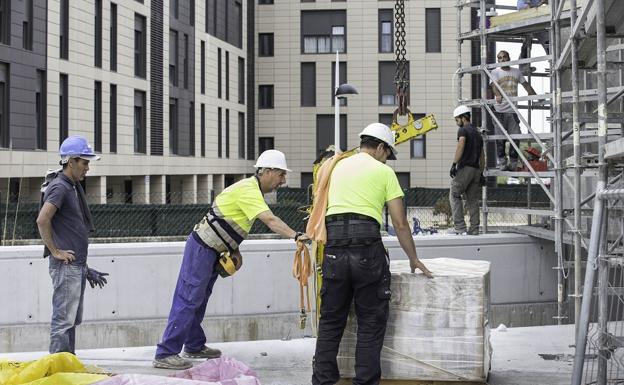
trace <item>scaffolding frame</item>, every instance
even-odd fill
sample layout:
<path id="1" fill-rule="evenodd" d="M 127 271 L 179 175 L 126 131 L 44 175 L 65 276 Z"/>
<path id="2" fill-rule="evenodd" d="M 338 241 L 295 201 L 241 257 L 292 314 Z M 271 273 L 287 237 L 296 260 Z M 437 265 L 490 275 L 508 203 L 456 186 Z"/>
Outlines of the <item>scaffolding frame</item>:
<path id="1" fill-rule="evenodd" d="M 607 124 L 606 105 L 618 99 L 624 92 L 623 86 L 607 88 L 605 51 L 606 47 L 604 19 L 596 16 L 597 30 L 597 67 L 598 85 L 594 88 L 580 90 L 579 83 L 578 40 L 592 9 L 604 8 L 604 0 L 584 0 L 579 8 L 576 0 L 549 0 L 550 14 L 487 28 L 487 14 L 488 8 L 507 9 L 514 8 L 497 5 L 493 0 L 457 0 L 457 50 L 458 54 L 456 87 L 459 103 L 481 109 L 482 126 L 486 121 L 486 117 L 490 115 L 493 125 L 504 135 L 486 135 L 486 142 L 505 138 L 517 153 L 528 172 L 503 172 L 486 169 L 486 176 L 500 176 L 533 177 L 551 201 L 551 209 L 488 208 L 487 199 L 487 185 L 482 192 L 484 230 L 488 231 L 488 214 L 492 212 L 522 213 L 527 215 L 548 216 L 553 221 L 555 250 L 558 258 L 557 323 L 561 324 L 567 318 L 565 285 L 570 264 L 566 263 L 565 230 L 567 226 L 573 248 L 574 290 L 574 320 L 578 323 L 581 306 L 582 254 L 589 244 L 589 240 L 582 230 L 582 214 L 596 195 L 581 197 L 581 178 L 587 165 L 582 161 L 581 144 L 592 140 L 593 131 L 582 132 L 582 122 L 591 122 L 594 113 L 582 112 L 581 103 L 598 100 L 603 111 L 599 111 L 597 121 L 599 138 L 603 134 L 606 144 Z M 527 65 L 548 60 L 550 69 L 550 92 L 543 94 L 511 97 L 492 79 L 491 70 L 504 66 Z M 488 63 L 488 45 L 493 42 L 506 41 L 520 42 L 533 32 L 544 32 L 548 28 L 550 35 L 550 49 L 546 56 L 532 57 L 501 63 Z M 495 101 L 486 99 L 490 83 L 510 105 L 528 130 L 528 134 L 509 134 L 495 115 L 492 106 Z M 534 100 L 550 106 L 551 130 L 547 133 L 537 133 L 532 129 L 530 119 L 524 119 L 514 102 L 529 101 L 528 110 L 535 109 Z M 513 139 L 529 139 L 537 143 L 550 164 L 549 171 L 535 171 Z M 462 77 L 466 74 L 480 74 L 480 99 L 467 99 L 462 97 Z M 480 65 L 464 67 L 462 61 L 462 43 L 475 40 L 479 41 Z M 462 16 L 464 8 L 477 9 L 480 14 L 478 28 L 464 32 L 462 28 Z M 571 137 L 573 149 L 572 166 L 564 165 L 562 147 Z M 567 187 L 574 191 L 572 207 L 564 208 L 562 191 Z M 566 71 L 573 86 L 571 91 L 562 91 L 563 76 Z M 564 113 L 564 105 L 572 105 L 572 114 Z M 569 36 L 562 36 L 563 27 L 569 27 Z M 624 45 L 609 47 L 622 52 Z M 598 153 L 602 152 L 603 143 L 598 142 Z M 544 181 L 551 177 L 550 188 Z M 573 175 L 566 175 L 566 169 L 570 169 Z M 571 127 L 566 132 L 565 127 L 571 123 Z M 612 97 L 607 101 L 607 94 Z"/>
<path id="2" fill-rule="evenodd" d="M 574 298 L 574 319 L 576 327 L 576 347 L 572 380 L 572 385 L 580 385 L 585 375 L 586 381 L 594 379 L 598 385 L 606 384 L 615 367 L 624 370 L 624 357 L 616 357 L 615 349 L 624 347 L 624 327 L 615 335 L 609 322 L 623 322 L 620 310 L 610 314 L 609 303 L 624 304 L 624 273 L 620 272 L 620 287 L 614 287 L 609 274 L 615 266 L 624 272 L 624 220 L 620 214 L 620 232 L 610 238 L 608 232 L 610 202 L 618 202 L 624 208 L 624 185 L 621 171 L 624 164 L 624 67 L 619 67 L 619 86 L 608 88 L 607 79 L 608 66 L 607 52 L 618 51 L 619 65 L 624 65 L 624 45 L 620 35 L 619 43 L 607 47 L 607 31 L 605 9 L 608 0 L 549 0 L 550 14 L 486 29 L 488 7 L 507 9 L 511 7 L 497 7 L 495 0 L 457 0 L 458 102 L 481 110 L 481 122 L 484 126 L 489 115 L 530 172 L 493 172 L 488 170 L 486 175 L 533 176 L 551 201 L 551 210 L 522 209 L 514 211 L 532 215 L 549 216 L 553 219 L 555 252 L 558 258 L 557 323 L 561 324 L 567 317 L 565 309 L 567 273 L 569 268 L 574 269 L 574 294 L 567 295 Z M 510 97 L 493 81 L 490 70 L 497 67 L 548 61 L 550 65 L 550 93 L 525 97 Z M 488 63 L 488 43 L 500 41 L 519 41 L 519 38 L 532 32 L 543 31 L 546 27 L 550 30 L 549 55 L 500 63 Z M 488 79 L 496 87 L 528 129 L 529 134 L 510 135 L 496 117 L 492 108 L 493 101 L 487 99 Z M 536 134 L 513 101 L 542 100 L 550 103 L 551 133 Z M 588 142 L 596 144 L 597 187 L 594 193 L 583 198 L 581 179 L 588 166 L 581 152 L 581 145 Z M 535 172 L 513 139 L 534 139 L 546 154 L 550 163 L 549 172 Z M 580 71 L 588 69 L 579 60 L 580 38 L 595 39 L 595 88 L 588 87 L 588 73 L 581 80 Z M 594 326 L 597 338 L 592 342 L 597 352 L 597 371 L 589 370 L 585 362 L 593 296 L 595 300 Z M 463 41 L 479 40 L 480 66 L 462 67 L 461 50 Z M 462 98 L 462 76 L 467 73 L 480 74 L 480 99 L 469 100 Z M 480 16 L 478 29 L 463 32 L 461 24 L 463 8 L 478 8 Z M 582 232 L 583 213 L 593 201 L 593 209 L 590 235 Z M 568 143 L 572 136 L 572 163 L 564 164 L 563 145 Z M 573 188 L 571 207 L 564 207 L 562 191 L 567 187 Z M 492 211 L 487 205 L 487 185 L 483 190 L 484 228 L 487 232 L 487 214 Z M 592 12 L 595 36 L 587 36 L 584 29 Z M 619 134 L 610 135 L 608 123 L 621 124 Z M 620 98 L 619 113 L 608 112 L 608 106 Z M 573 262 L 565 257 L 566 243 L 572 243 Z M 587 250 L 586 274 L 582 283 L 583 251 Z M 582 129 L 585 122 L 598 124 L 595 130 Z M 551 189 L 547 188 L 541 178 L 552 178 Z M 597 102 L 597 109 L 588 112 L 588 102 Z M 491 135 L 484 140 L 500 139 L 501 135 Z M 569 28 L 568 36 L 562 36 L 562 28 Z M 571 86 L 571 91 L 563 91 L 563 85 Z M 572 178 L 566 175 L 566 170 L 571 170 Z M 565 107 L 571 108 L 571 112 L 564 112 Z M 595 286 L 596 270 L 599 280 Z M 529 101 L 529 115 L 533 107 Z M 530 193 L 531 179 L 528 183 Z"/>

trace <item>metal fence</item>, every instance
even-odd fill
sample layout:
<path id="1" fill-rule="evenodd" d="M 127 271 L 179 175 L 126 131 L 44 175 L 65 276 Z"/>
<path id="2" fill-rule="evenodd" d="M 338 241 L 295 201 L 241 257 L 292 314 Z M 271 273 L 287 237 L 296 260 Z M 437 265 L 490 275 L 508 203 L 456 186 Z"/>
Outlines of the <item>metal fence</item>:
<path id="1" fill-rule="evenodd" d="M 96 230 L 91 237 L 125 240 L 129 238 L 178 237 L 187 235 L 207 211 L 210 204 L 211 194 L 171 193 L 157 198 L 164 202 L 159 204 L 141 202 L 155 201 L 154 197 L 149 197 L 139 194 L 117 194 L 104 197 L 88 196 L 89 202 L 106 202 L 89 204 Z M 0 234 L 3 245 L 13 244 L 17 241 L 35 239 L 39 238 L 36 222 L 40 202 L 16 196 L 8 196 L 0 191 Z M 405 191 L 406 214 L 411 224 L 419 223 L 421 228 L 442 229 L 451 226 L 450 217 L 450 206 L 448 202 L 448 189 L 413 188 Z M 284 188 L 267 196 L 267 201 L 272 211 L 294 229 L 302 232 L 305 228 L 307 215 L 306 208 L 309 204 L 309 192 L 305 189 Z M 527 204 L 525 189 L 519 186 L 488 189 L 488 206 L 521 206 Z M 490 215 L 490 225 L 510 225 L 527 224 L 529 220 L 526 215 L 509 214 L 505 215 Z M 272 232 L 261 222 L 256 220 L 250 234 L 262 234 Z M 531 205 L 535 206 L 548 204 L 546 197 L 533 192 Z M 391 220 L 382 227 L 391 232 Z"/>

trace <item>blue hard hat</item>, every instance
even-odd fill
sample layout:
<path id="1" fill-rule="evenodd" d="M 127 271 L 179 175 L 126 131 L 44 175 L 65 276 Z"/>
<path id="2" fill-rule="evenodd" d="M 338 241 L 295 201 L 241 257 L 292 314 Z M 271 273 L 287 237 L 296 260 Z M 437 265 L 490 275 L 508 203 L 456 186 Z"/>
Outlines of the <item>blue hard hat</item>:
<path id="1" fill-rule="evenodd" d="M 71 158 L 80 158 L 88 160 L 99 160 L 100 158 L 93 150 L 86 139 L 82 137 L 78 136 L 68 136 L 62 143 L 59 150 L 59 154 L 61 157 L 61 163 L 65 163 Z"/>

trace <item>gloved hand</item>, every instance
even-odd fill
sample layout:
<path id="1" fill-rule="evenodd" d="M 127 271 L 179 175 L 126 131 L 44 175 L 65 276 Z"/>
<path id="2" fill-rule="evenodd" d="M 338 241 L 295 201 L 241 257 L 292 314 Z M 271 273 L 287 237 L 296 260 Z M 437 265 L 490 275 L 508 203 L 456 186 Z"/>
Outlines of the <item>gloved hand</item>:
<path id="1" fill-rule="evenodd" d="M 457 169 L 457 164 L 455 163 L 453 163 L 450 170 L 449 174 L 451 178 L 455 178 L 456 175 L 458 170 Z"/>
<path id="2" fill-rule="evenodd" d="M 92 288 L 95 288 L 96 285 L 100 287 L 101 288 L 107 283 L 107 279 L 104 277 L 109 275 L 108 273 L 98 272 L 97 270 L 90 268 L 88 268 L 87 275 L 87 280 Z"/>

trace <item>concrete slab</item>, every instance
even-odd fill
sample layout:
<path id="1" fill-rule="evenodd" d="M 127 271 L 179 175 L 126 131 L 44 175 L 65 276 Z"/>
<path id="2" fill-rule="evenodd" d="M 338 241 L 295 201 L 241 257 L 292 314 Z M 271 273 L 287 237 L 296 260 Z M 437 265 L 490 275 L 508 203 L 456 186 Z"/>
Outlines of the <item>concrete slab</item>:
<path id="1" fill-rule="evenodd" d="M 488 384 L 493 385 L 534 385 L 538 384 L 559 385 L 568 385 L 571 379 L 573 347 L 574 325 L 509 328 L 505 331 L 491 330 L 491 340 L 493 349 L 492 366 Z M 210 345 L 222 350 L 224 354 L 235 358 L 246 363 L 255 370 L 263 385 L 310 385 L 311 369 L 311 359 L 314 352 L 315 338 L 305 338 L 286 341 L 274 340 L 243 342 L 218 343 Z M 80 350 L 76 354 L 85 363 L 98 365 L 113 373 L 133 373 L 161 375 L 166 376 L 173 371 L 152 368 L 151 363 L 156 347 L 124 348 Z M 31 360 L 44 356 L 45 352 L 0 354 L 0 359 L 23 360 Z M 538 354 L 549 354 L 563 357 L 563 360 L 544 360 Z"/>

